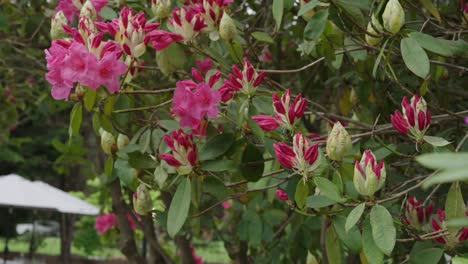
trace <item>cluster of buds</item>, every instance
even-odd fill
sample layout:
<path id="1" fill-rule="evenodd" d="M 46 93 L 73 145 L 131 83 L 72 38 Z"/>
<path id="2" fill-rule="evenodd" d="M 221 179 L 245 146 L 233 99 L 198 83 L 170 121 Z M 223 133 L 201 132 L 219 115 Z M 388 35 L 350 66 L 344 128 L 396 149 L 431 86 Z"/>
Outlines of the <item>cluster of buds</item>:
<path id="1" fill-rule="evenodd" d="M 352 145 L 351 137 L 347 131 L 340 122 L 335 122 L 335 123 L 328 137 L 326 147 L 326 152 L 329 158 L 333 160 L 338 161 L 342 160 L 347 153 L 351 151 Z"/>
<path id="2" fill-rule="evenodd" d="M 407 224 L 418 230 L 422 229 L 429 221 L 433 210 L 433 204 L 431 203 L 426 207 L 419 201 L 415 197 L 411 196 L 406 200 L 406 209 L 404 214 L 403 219 Z"/>
<path id="3" fill-rule="evenodd" d="M 133 202 L 134 210 L 137 214 L 141 215 L 145 215 L 152 211 L 153 206 L 152 201 L 150 194 L 148 190 L 144 184 L 140 184 L 137 188 L 136 192 L 134 192 L 133 197 Z"/>
<path id="4" fill-rule="evenodd" d="M 468 240 L 468 227 L 462 227 L 455 233 L 449 233 L 448 235 L 444 236 L 439 236 L 435 238 L 438 242 L 442 244 L 446 244 L 450 247 L 452 247 L 458 243 L 463 241 Z M 436 218 L 432 218 L 432 225 L 433 231 L 436 231 L 447 230 L 447 227 L 445 221 L 446 216 L 445 212 L 438 208 L 437 213 L 437 220 Z M 464 214 L 468 217 L 468 211 Z"/>
<path id="5" fill-rule="evenodd" d="M 184 6 L 180 7 L 174 8 L 172 12 L 172 16 L 169 20 L 170 24 L 174 27 L 174 32 L 181 36 L 184 42 L 192 42 L 198 35 L 207 25 L 204 23 L 203 19 L 200 14 L 196 7 L 192 6 Z"/>
<path id="6" fill-rule="evenodd" d="M 232 72 L 224 82 L 224 83 L 219 89 L 223 102 L 226 102 L 232 98 L 234 92 L 240 92 L 245 95 L 250 96 L 254 94 L 256 90 L 257 86 L 259 86 L 263 80 L 266 72 L 257 72 L 250 62 L 246 59 L 243 63 L 243 67 L 242 72 L 235 63 L 232 67 Z"/>
<path id="7" fill-rule="evenodd" d="M 398 0 L 389 0 L 386 5 L 386 6 L 382 15 L 383 27 L 388 31 L 394 34 L 398 33 L 405 22 L 405 15 L 403 7 L 401 5 Z"/>
<path id="8" fill-rule="evenodd" d="M 282 142 L 277 143 L 273 145 L 276 156 L 281 165 L 285 167 L 293 170 L 298 174 L 303 176 L 304 181 L 306 181 L 312 171 L 313 172 L 320 164 L 318 143 L 313 144 L 308 138 L 304 136 L 300 132 L 293 136 L 293 145 L 292 147 Z"/>
<path id="9" fill-rule="evenodd" d="M 375 157 L 371 150 L 365 150 L 363 155 L 360 161 L 355 161 L 354 177 L 353 178 L 354 186 L 358 193 L 365 196 L 373 196 L 375 192 L 379 190 L 384 186 L 386 178 L 386 173 L 385 166 L 382 160 L 379 162 L 377 162 Z"/>
<path id="10" fill-rule="evenodd" d="M 427 108 L 427 104 L 423 98 L 416 95 L 414 95 L 409 103 L 406 95 L 403 99 L 401 104 L 403 113 L 397 110 L 391 116 L 391 121 L 394 128 L 399 132 L 403 134 L 407 135 L 413 139 L 417 142 L 422 142 L 425 134 L 427 130 L 431 123 L 431 116 L 430 112 Z"/>
<path id="11" fill-rule="evenodd" d="M 285 93 L 280 97 L 276 93 L 272 95 L 273 102 L 273 106 L 275 113 L 274 117 L 266 115 L 258 115 L 251 117 L 263 130 L 267 131 L 271 131 L 275 129 L 280 126 L 285 128 L 291 131 L 293 131 L 296 121 L 300 119 L 304 114 L 306 106 L 306 99 L 300 95 L 302 94 L 297 95 L 293 102 L 291 99 L 291 93 L 288 88 Z"/>
<path id="12" fill-rule="evenodd" d="M 180 129 L 174 131 L 169 135 L 164 135 L 163 139 L 166 144 L 171 150 L 173 154 L 160 154 L 159 157 L 163 160 L 167 162 L 171 166 L 176 167 L 177 171 L 182 175 L 189 174 L 197 163 L 197 149 L 195 144 L 193 141 L 193 136 L 184 132 L 184 131 Z"/>

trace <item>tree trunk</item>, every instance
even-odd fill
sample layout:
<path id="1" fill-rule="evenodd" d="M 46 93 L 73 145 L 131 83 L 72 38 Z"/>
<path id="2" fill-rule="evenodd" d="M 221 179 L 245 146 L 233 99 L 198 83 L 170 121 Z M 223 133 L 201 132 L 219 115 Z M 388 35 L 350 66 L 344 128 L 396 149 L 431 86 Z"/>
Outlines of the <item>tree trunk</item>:
<path id="1" fill-rule="evenodd" d="M 187 237 L 181 235 L 177 235 L 175 238 L 175 242 L 178 247 L 180 251 L 180 263 L 183 264 L 195 264 L 194 260 L 190 246 L 190 240 L 186 238 Z"/>
<path id="2" fill-rule="evenodd" d="M 60 227 L 61 245 L 60 252 L 61 250 L 61 255 L 62 263 L 66 264 L 71 263 L 71 246 L 72 242 L 73 226 L 73 217 L 62 213 L 61 218 Z"/>
<path id="3" fill-rule="evenodd" d="M 142 221 L 141 222 L 143 229 L 144 234 L 148 242 L 149 248 L 149 263 L 163 263 L 170 264 L 174 262 L 171 259 L 160 245 L 158 241 L 154 226 L 154 222 L 150 214 L 145 216 L 141 216 Z"/>
<path id="4" fill-rule="evenodd" d="M 110 188 L 112 199 L 112 203 L 113 211 L 116 217 L 117 226 L 120 232 L 120 239 L 119 244 L 121 252 L 125 255 L 130 263 L 138 264 L 142 264 L 146 263 L 144 258 L 138 254 L 133 231 L 130 226 L 129 222 L 127 218 L 127 206 L 123 198 L 120 184 L 119 180 L 116 180 L 111 183 Z"/>

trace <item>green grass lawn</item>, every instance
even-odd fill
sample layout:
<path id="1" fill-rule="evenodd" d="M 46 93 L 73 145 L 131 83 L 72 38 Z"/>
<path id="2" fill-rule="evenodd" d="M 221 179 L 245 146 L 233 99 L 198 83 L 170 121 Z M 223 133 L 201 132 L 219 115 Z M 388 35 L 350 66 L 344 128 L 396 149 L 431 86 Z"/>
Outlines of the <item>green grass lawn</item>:
<path id="1" fill-rule="evenodd" d="M 205 262 L 218 263 L 229 263 L 230 260 L 225 250 L 222 242 L 218 241 L 207 243 L 200 241 L 195 241 L 196 249 L 196 254 L 202 257 Z M 56 237 L 45 237 L 36 252 L 43 254 L 56 256 L 60 254 L 60 238 Z M 27 253 L 29 250 L 29 242 L 24 238 L 19 237 L 9 241 L 9 248 L 10 252 L 14 252 Z M 106 259 L 107 258 L 114 258 L 123 257 L 123 256 L 118 249 L 109 247 L 103 247 L 93 253 L 92 256 Z M 75 255 L 89 257 L 86 253 L 79 249 L 72 246 L 72 254 Z M 0 251 L 2 252 L 5 245 L 5 238 L 0 237 Z"/>

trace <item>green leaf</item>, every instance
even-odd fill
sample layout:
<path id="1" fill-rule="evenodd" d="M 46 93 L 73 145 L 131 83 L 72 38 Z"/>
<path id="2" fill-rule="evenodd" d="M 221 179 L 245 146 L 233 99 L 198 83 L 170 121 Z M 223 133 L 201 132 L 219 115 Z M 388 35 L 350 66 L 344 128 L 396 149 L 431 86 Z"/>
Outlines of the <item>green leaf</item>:
<path id="1" fill-rule="evenodd" d="M 325 247 L 327 256 L 329 263 L 338 264 L 342 263 L 342 255 L 341 244 L 339 240 L 336 232 L 334 226 L 329 226 L 326 232 L 325 241 Z"/>
<path id="2" fill-rule="evenodd" d="M 160 165 L 156 167 L 154 173 L 153 172 L 154 178 L 154 179 L 158 185 L 161 189 L 164 187 L 164 183 L 165 183 L 168 177 L 168 174 L 164 169 L 162 165 Z"/>
<path id="3" fill-rule="evenodd" d="M 264 168 L 263 153 L 255 146 L 251 144 L 248 144 L 245 149 L 242 155 L 242 164 L 240 168 L 240 171 L 243 177 L 249 181 L 254 182 L 259 180 L 263 174 Z"/>
<path id="4" fill-rule="evenodd" d="M 452 182 L 460 181 L 464 181 L 468 180 L 468 170 L 465 166 L 465 168 L 455 168 L 443 171 L 438 173 L 434 175 L 424 182 L 422 187 L 427 188 L 435 184 L 447 183 Z"/>
<path id="5" fill-rule="evenodd" d="M 257 40 L 269 43 L 273 43 L 274 41 L 271 36 L 264 32 L 263 32 L 255 31 L 257 32 L 253 32 L 252 35 Z"/>
<path id="6" fill-rule="evenodd" d="M 95 103 L 96 97 L 96 90 L 91 89 L 87 89 L 86 93 L 85 94 L 83 99 L 85 107 L 85 109 L 89 112 L 92 110 Z"/>
<path id="7" fill-rule="evenodd" d="M 390 39 L 389 37 L 384 43 L 380 51 L 374 64 L 373 71 L 372 70 L 372 75 L 375 79 L 377 71 L 377 70 L 384 53 L 386 49 L 385 49 L 387 44 Z"/>
<path id="8" fill-rule="evenodd" d="M 191 198 L 191 183 L 189 178 L 184 178 L 177 188 L 177 189 L 171 202 L 170 207 L 168 213 L 167 227 L 169 236 L 173 237 L 177 234 L 184 224 L 186 220 L 190 208 Z"/>
<path id="9" fill-rule="evenodd" d="M 234 142 L 234 138 L 232 134 L 227 133 L 223 133 L 215 136 L 208 140 L 201 148 L 199 152 L 199 160 L 203 161 L 207 160 L 211 160 L 216 158 L 224 154 L 231 146 Z"/>
<path id="10" fill-rule="evenodd" d="M 456 257 L 452 258 L 452 264 L 468 264 L 468 258 L 464 257 Z"/>
<path id="11" fill-rule="evenodd" d="M 307 24 L 304 30 L 304 38 L 308 40 L 318 40 L 322 33 L 323 33 L 328 17 L 328 9 L 324 9 L 326 10 L 321 10 L 316 13 Z"/>
<path id="12" fill-rule="evenodd" d="M 374 240 L 373 235 L 372 228 L 369 220 L 367 219 L 364 224 L 363 234 L 362 237 L 363 249 L 365 257 L 366 257 L 367 263 L 378 264 L 383 264 L 384 255 L 382 251 L 377 246 Z"/>
<path id="13" fill-rule="evenodd" d="M 276 209 L 267 209 L 263 214 L 263 218 L 265 221 L 266 222 L 272 226 L 274 226 L 278 225 L 284 221 L 288 216 L 286 212 L 282 210 Z"/>
<path id="14" fill-rule="evenodd" d="M 334 219 L 333 224 L 340 240 L 343 241 L 344 245 L 348 248 L 357 253 L 362 249 L 362 237 L 359 229 L 355 225 L 351 230 L 347 231 L 345 230 L 345 226 L 346 218 L 343 216 L 338 216 Z"/>
<path id="15" fill-rule="evenodd" d="M 109 117 L 104 114 L 100 114 L 99 117 L 99 123 L 100 127 L 109 132 L 113 131 L 113 126 L 112 122 Z"/>
<path id="16" fill-rule="evenodd" d="M 428 168 L 435 169 L 444 169 L 467 168 L 468 166 L 466 162 L 468 159 L 468 153 L 427 153 L 429 154 L 424 154 L 417 157 L 416 156 L 416 160 L 422 165 Z"/>
<path id="17" fill-rule="evenodd" d="M 213 160 L 211 161 L 205 161 L 201 163 L 201 169 L 207 171 L 215 172 L 226 171 L 231 171 L 237 169 L 237 164 L 232 160 Z"/>
<path id="18" fill-rule="evenodd" d="M 422 47 L 418 43 L 418 42 L 411 38 L 402 38 L 400 45 L 402 57 L 405 64 L 409 70 L 419 77 L 426 78 L 429 73 L 430 69 L 430 64 L 429 59 L 426 53 Z"/>
<path id="19" fill-rule="evenodd" d="M 273 17 L 276 23 L 276 29 L 279 30 L 281 25 L 282 20 L 284 11 L 284 0 L 273 0 L 272 9 Z"/>
<path id="20" fill-rule="evenodd" d="M 133 168 L 130 166 L 127 160 L 118 158 L 115 162 L 114 165 L 114 169 L 112 170 L 113 176 L 119 178 L 122 183 L 127 187 L 133 190 L 136 189 L 138 183 L 137 182 L 137 176 L 138 172 Z"/>
<path id="21" fill-rule="evenodd" d="M 329 180 L 322 177 L 315 177 L 314 180 L 315 183 L 320 190 L 320 193 L 330 199 L 337 202 L 343 202 L 344 200 L 341 196 L 339 192 L 338 187 L 330 181 Z"/>
<path id="22" fill-rule="evenodd" d="M 446 201 L 445 203 L 445 207 L 446 221 L 450 220 L 465 217 L 465 213 L 466 209 L 464 202 L 463 196 L 458 182 L 454 182 L 451 186 L 447 195 Z M 448 229 L 450 233 L 457 233 L 458 231 L 458 227 L 449 227 Z"/>
<path id="23" fill-rule="evenodd" d="M 420 46 L 429 51 L 440 55 L 448 57 L 457 56 L 468 56 L 468 43 L 463 40 L 459 40 L 455 41 L 442 39 L 433 37 L 429 35 L 419 32 L 413 32 L 408 36 L 417 42 Z"/>
<path id="24" fill-rule="evenodd" d="M 327 3 L 323 3 L 318 0 L 313 0 L 302 6 L 297 15 L 300 16 L 301 16 L 305 13 L 311 10 L 317 6 L 329 6 L 329 4 Z"/>
<path id="25" fill-rule="evenodd" d="M 464 227 L 468 227 L 468 218 L 466 217 L 458 217 L 460 218 L 456 218 L 449 220 L 445 221 L 445 225 L 448 227 L 455 227 L 459 228 Z"/>
<path id="26" fill-rule="evenodd" d="M 107 6 L 105 6 L 100 10 L 99 15 L 106 20 L 111 20 L 118 17 L 117 13 L 111 8 Z"/>
<path id="27" fill-rule="evenodd" d="M 158 123 L 159 126 L 165 129 L 170 132 L 171 131 L 175 130 L 179 128 L 180 128 L 179 124 L 180 123 L 174 120 L 159 120 Z"/>
<path id="28" fill-rule="evenodd" d="M 412 264 L 437 264 L 442 256 L 444 252 L 444 250 L 439 248 L 426 248 L 421 250 L 420 250 L 415 253 L 410 255 L 409 263 Z"/>
<path id="29" fill-rule="evenodd" d="M 78 104 L 75 104 L 70 114 L 69 136 L 70 138 L 74 136 L 79 135 L 79 130 L 81 126 L 82 118 L 82 108 L 83 108 L 81 103 L 76 103 Z"/>
<path id="30" fill-rule="evenodd" d="M 437 19 L 440 24 L 441 22 L 441 18 L 437 7 L 433 4 L 431 0 L 420 0 L 421 3 L 427 11 Z"/>
<path id="31" fill-rule="evenodd" d="M 139 140 L 139 144 L 141 148 L 142 149 L 140 149 L 143 153 L 151 150 L 150 146 L 151 138 L 151 129 L 147 129 L 141 136 Z"/>
<path id="32" fill-rule="evenodd" d="M 307 183 L 303 182 L 305 181 L 300 180 L 297 185 L 295 195 L 295 201 L 299 209 L 301 209 L 305 206 L 308 194 L 309 194 L 309 189 Z"/>
<path id="33" fill-rule="evenodd" d="M 380 205 L 375 205 L 372 209 L 370 214 L 370 218 L 372 229 L 372 235 L 376 245 L 382 252 L 389 256 L 390 256 L 392 252 L 396 242 L 396 230 L 393 223 L 393 219 L 391 215 L 386 208 Z"/>
<path id="34" fill-rule="evenodd" d="M 338 203 L 322 195 L 314 195 L 312 196 L 307 197 L 306 204 L 308 208 L 312 208 L 316 209 L 326 207 Z"/>
<path id="35" fill-rule="evenodd" d="M 452 143 L 448 141 L 441 137 L 428 136 L 424 136 L 423 138 L 425 142 L 426 142 L 434 146 L 435 147 L 442 147 L 450 144 Z"/>
<path id="36" fill-rule="evenodd" d="M 353 0 L 335 0 L 336 4 L 341 8 L 341 11 L 347 13 L 349 17 L 351 17 L 354 21 L 355 22 L 362 26 L 364 26 L 365 22 L 365 19 L 359 7 L 364 7 L 364 5 L 368 6 L 369 8 L 370 4 L 355 4 L 359 1 Z"/>
<path id="37" fill-rule="evenodd" d="M 347 232 L 357 224 L 363 213 L 365 209 L 365 203 L 361 203 L 361 204 L 354 208 L 349 214 L 346 220 L 345 228 L 346 232 Z"/>
<path id="38" fill-rule="evenodd" d="M 151 169 L 156 167 L 156 161 L 151 158 L 149 154 L 145 154 L 140 152 L 141 151 L 133 151 L 135 152 L 128 153 L 128 161 L 131 167 L 138 169 L 147 169 L 151 168 Z"/>

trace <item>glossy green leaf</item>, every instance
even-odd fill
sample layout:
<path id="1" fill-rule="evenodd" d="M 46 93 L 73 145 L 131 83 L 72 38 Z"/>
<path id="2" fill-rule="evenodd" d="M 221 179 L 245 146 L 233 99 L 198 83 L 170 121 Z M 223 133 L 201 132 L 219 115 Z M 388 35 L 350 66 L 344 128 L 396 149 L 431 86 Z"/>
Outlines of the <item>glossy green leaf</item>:
<path id="1" fill-rule="evenodd" d="M 424 166 L 428 168 L 435 169 L 448 169 L 463 168 L 467 168 L 468 153 L 450 153 L 447 152 L 443 153 L 430 153 L 421 155 L 416 158 L 416 162 L 417 161 Z"/>
<path id="2" fill-rule="evenodd" d="M 372 228 L 369 220 L 367 219 L 364 223 L 363 233 L 362 237 L 363 249 L 364 254 L 367 260 L 367 263 L 378 264 L 383 264 L 384 254 L 377 246 L 374 240 L 373 235 Z"/>
<path id="3" fill-rule="evenodd" d="M 345 246 L 354 252 L 357 253 L 362 249 L 362 238 L 361 233 L 358 227 L 355 226 L 348 231 L 345 230 L 345 226 L 346 218 L 343 216 L 338 216 L 334 219 L 333 224 L 338 235 L 338 236 Z"/>
<path id="4" fill-rule="evenodd" d="M 338 187 L 330 181 L 329 180 L 322 177 L 315 177 L 314 180 L 315 183 L 319 189 L 321 194 L 334 201 L 339 202 L 343 202 L 343 199 L 340 194 L 339 191 Z"/>
<path id="5" fill-rule="evenodd" d="M 446 216 L 445 220 L 450 220 L 465 217 L 465 213 L 466 209 L 464 202 L 463 196 L 461 190 L 459 182 L 454 182 L 451 186 L 447 194 L 447 197 L 445 203 L 445 212 Z M 449 232 L 454 233 L 458 232 L 458 227 L 448 227 Z"/>
<path id="6" fill-rule="evenodd" d="M 347 233 L 352 227 L 353 227 L 357 224 L 363 213 L 365 209 L 365 203 L 362 203 L 354 208 L 349 214 L 346 220 L 345 229 Z"/>
<path id="7" fill-rule="evenodd" d="M 240 169 L 242 176 L 249 181 L 253 182 L 258 181 L 261 177 L 263 173 L 264 169 L 263 154 L 257 147 L 249 143 L 244 150 L 242 156 L 242 163 Z"/>
<path id="8" fill-rule="evenodd" d="M 418 43 L 418 42 L 411 38 L 403 38 L 400 43 L 401 53 L 404 62 L 408 69 L 416 75 L 421 78 L 425 79 L 429 73 L 430 69 L 430 64 L 429 59 L 426 53 L 422 47 Z"/>
<path id="9" fill-rule="evenodd" d="M 330 4 L 321 2 L 318 0 L 313 0 L 309 2 L 301 7 L 297 15 L 300 16 L 301 16 L 311 10 L 317 6 L 330 6 L 328 5 Z"/>
<path id="10" fill-rule="evenodd" d="M 396 231 L 395 227 L 393 223 L 393 219 L 391 215 L 386 208 L 380 205 L 375 205 L 372 209 L 370 215 L 370 220 L 372 228 L 372 235 L 376 245 L 382 252 L 389 256 L 393 250 L 396 242 Z"/>
<path id="11" fill-rule="evenodd" d="M 437 264 L 441 258 L 444 252 L 444 250 L 439 248 L 428 248 L 417 251 L 415 254 L 410 255 L 409 263 L 412 264 Z"/>
<path id="12" fill-rule="evenodd" d="M 468 264 L 468 257 L 457 257 L 459 256 L 452 258 L 452 264 Z"/>
<path id="13" fill-rule="evenodd" d="M 296 189 L 295 196 L 294 196 L 296 204 L 297 204 L 298 208 L 302 208 L 305 206 L 308 194 L 309 194 L 309 189 L 307 183 L 304 183 L 304 181 L 300 180 L 297 185 Z"/>
<path id="14" fill-rule="evenodd" d="M 118 17 L 118 14 L 111 8 L 107 6 L 105 6 L 100 10 L 99 15 L 106 20 L 111 20 Z"/>
<path id="15" fill-rule="evenodd" d="M 75 104 L 70 114 L 69 136 L 70 138 L 73 136 L 79 135 L 79 130 L 81 126 L 82 120 L 82 108 L 83 108 L 81 103 L 76 103 L 78 104 Z"/>
<path id="16" fill-rule="evenodd" d="M 232 134 L 227 133 L 223 133 L 215 136 L 211 138 L 200 148 L 199 155 L 199 160 L 203 161 L 207 160 L 211 160 L 217 158 L 225 153 L 231 146 L 234 142 L 234 138 Z"/>
<path id="17" fill-rule="evenodd" d="M 171 202 L 168 213 L 167 229 L 170 237 L 174 237 L 179 231 L 185 223 L 190 208 L 191 198 L 191 182 L 189 178 L 183 178 L 182 182 L 179 184 Z"/>
<path id="18" fill-rule="evenodd" d="M 273 0 L 272 9 L 273 17 L 276 23 L 276 29 L 279 30 L 282 22 L 284 10 L 284 0 Z"/>
<path id="19" fill-rule="evenodd" d="M 205 161 L 201 163 L 201 169 L 207 171 L 215 172 L 226 171 L 231 171 L 237 169 L 237 165 L 234 161 L 230 160 L 213 160 L 209 161 Z"/>
<path id="20" fill-rule="evenodd" d="M 442 147 L 451 144 L 451 142 L 450 142 L 445 139 L 441 137 L 428 136 L 424 136 L 423 138 L 425 142 L 426 142 L 434 146 L 435 147 Z"/>
<path id="21" fill-rule="evenodd" d="M 432 0 L 419 0 L 426 10 L 437 19 L 439 23 L 441 23 L 441 19 L 439 11 L 437 7 L 433 4 Z"/>
<path id="22" fill-rule="evenodd" d="M 256 31 L 257 32 L 253 32 L 252 35 L 254 38 L 260 41 L 269 43 L 273 43 L 274 41 L 271 36 L 264 32 Z"/>
<path id="23" fill-rule="evenodd" d="M 83 100 L 85 108 L 89 113 L 92 110 L 96 100 L 96 94 L 97 94 L 96 90 L 91 89 L 87 89 L 86 93 L 84 95 Z"/>
<path id="24" fill-rule="evenodd" d="M 414 40 L 423 48 L 429 51 L 443 56 L 450 57 L 455 56 L 453 57 L 460 56 L 468 56 L 468 42 L 461 40 L 456 41 L 437 38 L 431 36 L 420 32 L 413 32 L 408 36 Z"/>
<path id="25" fill-rule="evenodd" d="M 318 40 L 322 33 L 323 33 L 328 17 L 328 9 L 324 9 L 326 10 L 321 10 L 316 13 L 307 24 L 304 30 L 304 38 L 308 40 Z"/>
<path id="26" fill-rule="evenodd" d="M 315 195 L 307 197 L 306 203 L 307 207 L 316 209 L 326 207 L 337 203 L 337 202 L 330 199 L 325 196 L 321 195 Z"/>
<path id="27" fill-rule="evenodd" d="M 435 184 L 447 183 L 459 181 L 464 181 L 468 180 L 468 171 L 467 167 L 463 168 L 455 168 L 447 170 L 445 170 L 434 175 L 424 182 L 422 187 L 427 188 Z"/>
<path id="28" fill-rule="evenodd" d="M 342 263 L 342 252 L 340 240 L 339 240 L 336 232 L 334 226 L 329 226 L 326 232 L 325 239 L 325 246 L 327 258 L 330 264 L 331 263 L 338 264 Z"/>

